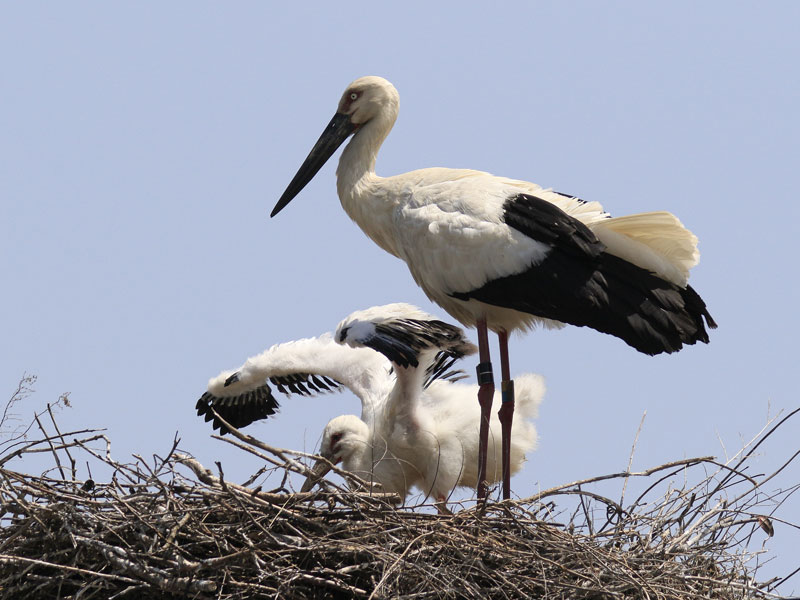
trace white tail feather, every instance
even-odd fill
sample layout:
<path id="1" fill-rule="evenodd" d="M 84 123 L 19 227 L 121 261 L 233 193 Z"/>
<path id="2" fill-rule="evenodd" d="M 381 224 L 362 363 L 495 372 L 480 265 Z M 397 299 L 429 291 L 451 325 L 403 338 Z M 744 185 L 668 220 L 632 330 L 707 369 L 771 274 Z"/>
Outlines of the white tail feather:
<path id="1" fill-rule="evenodd" d="M 661 211 L 630 215 L 605 219 L 591 225 L 591 229 L 608 248 L 608 252 L 649 270 L 682 287 L 687 285 L 690 269 L 699 263 L 698 238 L 681 223 L 679 219 L 669 212 Z"/>

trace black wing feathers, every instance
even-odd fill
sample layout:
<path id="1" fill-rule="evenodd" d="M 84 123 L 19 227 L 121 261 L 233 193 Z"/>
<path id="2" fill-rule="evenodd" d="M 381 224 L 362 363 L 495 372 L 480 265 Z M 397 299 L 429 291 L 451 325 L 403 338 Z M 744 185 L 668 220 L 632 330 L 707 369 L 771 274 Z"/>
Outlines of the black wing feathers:
<path id="1" fill-rule="evenodd" d="M 504 206 L 506 224 L 535 239 L 550 245 L 551 249 L 544 260 L 521 273 L 490 281 L 478 289 L 452 294 L 463 301 L 472 298 L 494 305 L 510 308 L 538 316 L 579 326 L 587 326 L 620 338 L 641 352 L 652 355 L 679 351 L 685 343 L 708 342 L 706 327 L 717 327 L 700 296 L 689 286 L 682 288 L 623 259 L 605 252 L 605 247 L 587 227 L 552 204 L 534 196 L 520 194 L 508 200 Z"/>
<path id="2" fill-rule="evenodd" d="M 257 420 L 263 419 L 274 414 L 280 406 L 275 398 L 267 384 L 239 396 L 229 397 L 217 397 L 208 392 L 204 393 L 196 404 L 197 415 L 204 417 L 206 422 L 212 421 L 213 429 L 218 429 L 221 434 L 230 433 L 228 429 L 214 414 L 214 410 L 226 421 L 238 429 L 246 426 Z"/>
<path id="3" fill-rule="evenodd" d="M 206 422 L 213 420 L 213 429 L 219 429 L 222 435 L 230 432 L 213 414 L 212 408 L 224 419 L 238 429 L 249 425 L 258 420 L 264 419 L 276 413 L 280 405 L 273 395 L 270 386 L 266 383 L 254 390 L 230 397 L 218 397 L 206 391 L 196 403 L 197 414 L 204 417 Z M 307 396 L 340 390 L 341 386 L 339 382 L 325 376 L 305 373 L 297 373 L 287 375 L 270 377 L 269 381 L 277 387 L 278 391 L 287 395 L 294 393 L 300 395 Z M 240 376 L 237 371 L 224 382 L 226 387 L 238 381 Z"/>
<path id="4" fill-rule="evenodd" d="M 308 373 L 296 373 L 292 374 L 279 376 L 273 376 L 269 378 L 270 382 L 274 384 L 281 393 L 288 394 L 294 393 L 300 395 L 309 396 L 320 393 L 336 390 L 342 385 L 337 382 L 324 376 L 319 376 Z"/>
<path id="5" fill-rule="evenodd" d="M 444 351 L 440 351 L 436 356 L 434 361 L 426 370 L 425 378 L 423 384 L 423 388 L 426 389 L 436 380 L 441 380 L 453 382 L 469 377 L 463 370 L 457 369 L 451 370 L 451 368 L 459 359 L 463 358 L 464 354 L 458 355 Z"/>
<path id="6" fill-rule="evenodd" d="M 550 202 L 529 194 L 519 194 L 506 201 L 503 207 L 505 222 L 511 227 L 536 240 L 556 247 L 562 252 L 581 257 L 598 257 L 606 248 L 588 227 Z"/>
<path id="7" fill-rule="evenodd" d="M 396 319 L 375 325 L 375 334 L 361 343 L 379 352 L 401 367 L 419 367 L 419 356 L 422 351 L 432 348 L 444 348 L 443 353 L 459 358 L 471 352 L 472 345 L 463 338 L 463 332 L 459 327 L 437 320 Z"/>

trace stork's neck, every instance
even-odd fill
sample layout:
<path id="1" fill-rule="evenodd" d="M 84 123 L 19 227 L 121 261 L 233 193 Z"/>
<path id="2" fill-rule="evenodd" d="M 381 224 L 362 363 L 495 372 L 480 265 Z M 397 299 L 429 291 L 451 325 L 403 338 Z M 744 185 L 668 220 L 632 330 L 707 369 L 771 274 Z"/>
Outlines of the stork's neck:
<path id="1" fill-rule="evenodd" d="M 402 423 L 407 427 L 416 428 L 420 425 L 417 422 L 420 400 L 422 393 L 425 373 L 423 368 L 416 368 L 412 367 L 406 368 L 394 365 L 396 380 L 395 385 L 387 399 L 385 409 L 386 413 L 385 418 L 391 423 L 397 424 Z"/>
<path id="2" fill-rule="evenodd" d="M 375 165 L 378 151 L 386 135 L 378 136 L 379 132 L 370 121 L 359 129 L 344 149 L 341 156 L 337 170 L 337 189 L 339 196 L 343 199 L 348 196 L 352 195 L 363 179 L 375 175 Z"/>
<path id="3" fill-rule="evenodd" d="M 432 432 L 435 426 L 429 412 L 421 409 L 421 403 L 424 392 L 424 383 L 426 376 L 426 372 L 436 359 L 436 349 L 430 347 L 420 352 L 418 356 L 418 367 L 412 367 L 406 368 L 394 365 L 396 380 L 394 387 L 387 399 L 386 406 L 386 417 L 389 421 L 394 423 L 394 430 L 399 426 L 406 428 L 404 433 L 409 441 L 416 439 L 420 432 Z"/>
<path id="4" fill-rule="evenodd" d="M 342 153 L 337 170 L 337 191 L 344 210 L 361 228 L 370 237 L 385 250 L 396 255 L 391 240 L 385 237 L 390 212 L 394 205 L 392 194 L 386 194 L 381 185 L 384 179 L 375 174 L 375 165 L 378 152 L 382 144 L 392 127 L 396 118 L 396 111 L 388 110 L 360 127 Z"/>

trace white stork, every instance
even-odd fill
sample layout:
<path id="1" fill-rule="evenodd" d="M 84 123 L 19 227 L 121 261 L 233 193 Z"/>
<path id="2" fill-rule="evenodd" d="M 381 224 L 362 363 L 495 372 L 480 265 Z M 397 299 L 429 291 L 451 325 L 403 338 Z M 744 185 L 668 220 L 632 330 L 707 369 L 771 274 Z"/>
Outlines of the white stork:
<path id="1" fill-rule="evenodd" d="M 403 498 L 414 484 L 437 501 L 440 511 L 446 511 L 445 500 L 456 486 L 477 486 L 477 450 L 475 426 L 479 411 L 472 399 L 478 386 L 454 382 L 464 373 L 449 370 L 457 359 L 477 351 L 458 327 L 444 323 L 408 304 L 391 304 L 353 313 L 339 325 L 335 334 L 279 344 L 246 361 L 239 369 L 224 371 L 209 381 L 208 390 L 196 403 L 197 413 L 223 433 L 228 431 L 213 412 L 238 428 L 275 414 L 279 406 L 269 383 L 285 394 L 309 395 L 348 387 L 362 402 L 362 416 L 346 415 L 333 419 L 325 429 L 320 454 Z M 545 388 L 539 375 L 520 376 L 520 405 L 526 418 L 535 418 Z M 514 473 L 521 467 L 525 454 L 536 445 L 536 432 L 532 424 L 524 420 L 516 427 L 511 466 Z M 489 453 L 490 481 L 499 481 L 499 421 L 492 421 L 493 438 Z M 327 470 L 318 464 L 315 468 L 320 477 Z"/>
<path id="2" fill-rule="evenodd" d="M 368 76 L 356 80 L 345 89 L 336 113 L 270 214 L 275 217 L 303 188 L 351 133 L 353 137 L 342 153 L 337 172 L 337 191 L 344 210 L 378 246 L 407 263 L 412 275 L 428 297 L 464 325 L 477 327 L 479 350 L 478 380 L 481 411 L 479 482 L 483 482 L 486 440 L 494 386 L 488 343 L 488 328 L 497 333 L 499 339 L 503 396 L 500 418 L 503 425 L 503 453 L 507 454 L 515 399 L 508 361 L 507 335 L 510 331 L 568 325 L 587 326 L 619 338 L 636 349 L 650 355 L 681 350 L 684 344 L 709 341 L 706 327 L 717 327 L 701 298 L 688 283 L 689 269 L 698 263 L 697 238 L 669 212 L 654 212 L 611 218 L 599 204 L 541 188 L 535 184 L 472 170 L 429 168 L 384 178 L 375 174 L 376 155 L 398 116 L 399 96 L 392 84 L 381 77 Z M 504 478 L 504 498 L 510 496 L 508 474 Z M 485 488 L 479 483 L 478 496 L 485 497 Z"/>

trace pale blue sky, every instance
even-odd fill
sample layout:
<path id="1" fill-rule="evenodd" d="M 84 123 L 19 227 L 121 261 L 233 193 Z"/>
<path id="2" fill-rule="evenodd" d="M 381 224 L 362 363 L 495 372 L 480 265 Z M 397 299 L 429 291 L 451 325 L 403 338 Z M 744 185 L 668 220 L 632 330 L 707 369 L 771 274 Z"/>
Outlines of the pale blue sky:
<path id="1" fill-rule="evenodd" d="M 274 220 L 267 214 L 332 115 L 344 86 L 362 74 L 384 75 L 401 94 L 401 115 L 377 162 L 384 176 L 427 166 L 478 168 L 599 201 L 613 214 L 669 209 L 700 237 L 702 258 L 691 279 L 720 325 L 709 345 L 650 359 L 617 340 L 583 328 L 539 333 L 512 340 L 512 372 L 542 372 L 549 384 L 539 423 L 541 446 L 511 486 L 520 497 L 572 480 L 624 469 L 641 416 L 648 411 L 633 466 L 638 470 L 683 457 L 734 452 L 780 410 L 797 408 L 799 206 L 791 183 L 797 179 L 800 91 L 800 3 L 492 3 L 473 9 L 462 3 L 405 2 L 402 11 L 380 3 L 75 3 L 5 3 L 0 6 L 0 164 L 2 301 L 0 387 L 8 397 L 24 371 L 40 376 L 30 410 L 69 390 L 74 407 L 60 416 L 63 427 L 108 427 L 116 457 L 166 451 L 178 430 L 184 447 L 208 465 L 221 458 L 228 476 L 242 481 L 259 463 L 208 437 L 211 429 L 194 415 L 194 404 L 210 377 L 275 343 L 323 333 L 355 309 L 403 300 L 445 317 L 415 286 L 404 264 L 381 251 L 352 224 L 338 205 L 333 162 Z M 359 409 L 354 397 L 284 401 L 280 417 L 251 427 L 251 433 L 274 445 L 312 450 L 327 419 Z M 797 422 L 790 422 L 753 461 L 753 472 L 772 472 L 800 446 Z M 780 525 L 767 546 L 779 555 L 762 573 L 783 574 L 797 564 L 798 531 Z M 792 464 L 772 488 L 800 482 L 800 467 Z M 795 498 L 778 514 L 800 522 L 800 503 Z"/>

